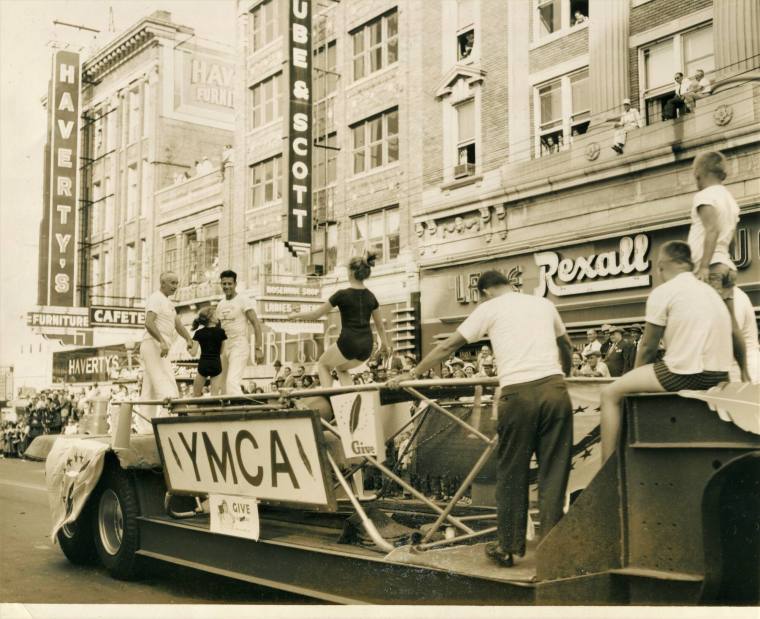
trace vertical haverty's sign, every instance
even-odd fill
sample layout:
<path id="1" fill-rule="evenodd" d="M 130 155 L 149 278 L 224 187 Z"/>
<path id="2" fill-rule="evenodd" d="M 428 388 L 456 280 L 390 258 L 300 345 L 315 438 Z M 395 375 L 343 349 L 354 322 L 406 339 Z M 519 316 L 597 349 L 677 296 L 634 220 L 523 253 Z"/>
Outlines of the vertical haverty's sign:
<path id="1" fill-rule="evenodd" d="M 53 76 L 51 94 L 48 105 L 51 122 L 49 140 L 50 147 L 49 168 L 46 173 L 48 186 L 47 222 L 47 291 L 44 305 L 63 307 L 75 306 L 77 193 L 79 118 L 80 71 L 79 53 L 57 50 L 53 59 Z"/>
<path id="2" fill-rule="evenodd" d="M 311 68 L 312 59 L 311 46 L 311 0 L 289 0 L 289 19 L 288 24 L 289 46 L 289 102 L 287 152 L 288 169 L 287 210 L 285 221 L 286 229 L 284 237 L 286 246 L 294 256 L 310 253 L 311 243 L 311 196 L 312 117 Z"/>

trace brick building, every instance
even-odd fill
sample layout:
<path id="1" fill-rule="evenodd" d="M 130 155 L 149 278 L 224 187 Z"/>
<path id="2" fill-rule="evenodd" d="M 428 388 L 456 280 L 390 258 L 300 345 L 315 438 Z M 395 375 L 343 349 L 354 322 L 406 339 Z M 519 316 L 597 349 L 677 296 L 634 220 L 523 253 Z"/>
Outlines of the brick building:
<path id="1" fill-rule="evenodd" d="M 556 303 L 572 334 L 606 322 L 624 324 L 643 321 L 645 297 L 659 281 L 653 265 L 658 246 L 667 240 L 686 237 L 692 196 L 696 189 L 690 167 L 696 153 L 717 148 L 729 158 L 728 186 L 740 204 L 741 216 L 734 258 L 739 266 L 739 283 L 760 306 L 760 183 L 757 172 L 760 46 L 760 8 L 751 0 L 728 3 L 706 0 L 515 0 L 507 3 L 449 0 L 425 5 L 422 117 L 425 129 L 422 199 L 413 209 L 420 272 L 423 350 L 457 326 L 477 302 L 476 276 L 486 268 L 499 268 L 510 274 L 526 293 L 546 295 Z M 715 84 L 712 96 L 699 100 L 695 110 L 674 120 L 662 120 L 662 103 L 672 96 L 675 70 L 691 75 L 702 68 Z M 613 124 L 606 120 L 620 116 L 622 98 L 630 97 L 644 120 L 645 128 L 630 132 L 623 156 L 612 151 Z"/>
<path id="2" fill-rule="evenodd" d="M 240 236 L 231 264 L 243 277 L 248 293 L 258 300 L 260 317 L 265 321 L 267 362 L 309 363 L 317 359 L 325 341 L 338 337 L 337 316 L 329 315 L 326 324 L 287 324 L 281 319 L 296 306 L 308 308 L 347 283 L 345 267 L 351 256 L 369 250 L 379 254 L 369 285 L 378 298 L 396 348 L 414 350 L 418 280 L 411 215 L 421 201 L 423 132 L 421 120 L 422 78 L 422 48 L 419 33 L 427 7 L 418 1 L 360 0 L 349 2 L 313 2 L 313 89 L 314 98 L 313 207 L 314 225 L 311 256 L 299 260 L 290 256 L 282 243 L 283 218 L 283 146 L 287 131 L 286 75 L 282 69 L 287 60 L 287 3 L 283 0 L 238 0 L 238 79 L 236 126 L 236 175 L 233 218 Z"/>
<path id="3" fill-rule="evenodd" d="M 80 216 L 80 305 L 113 308 L 139 308 L 158 285 L 158 276 L 163 269 L 175 270 L 181 279 L 178 297 L 185 306 L 196 299 L 207 297 L 221 255 L 229 255 L 230 237 L 219 232 L 230 227 L 225 218 L 230 195 L 222 176 L 224 147 L 233 142 L 234 116 L 234 89 L 232 49 L 197 37 L 192 29 L 173 22 L 169 12 L 157 11 L 118 35 L 94 53 L 83 63 Z M 141 338 L 139 330 L 107 325 L 93 329 L 93 345 L 121 343 Z"/>

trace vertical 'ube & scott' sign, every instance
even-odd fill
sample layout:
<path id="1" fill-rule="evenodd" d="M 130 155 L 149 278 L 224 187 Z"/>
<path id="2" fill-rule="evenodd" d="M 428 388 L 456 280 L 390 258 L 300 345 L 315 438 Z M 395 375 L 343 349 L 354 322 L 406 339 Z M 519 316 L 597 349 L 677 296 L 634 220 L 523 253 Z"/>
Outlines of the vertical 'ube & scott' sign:
<path id="1" fill-rule="evenodd" d="M 288 68 L 289 72 L 288 148 L 287 155 L 288 166 L 287 211 L 285 219 L 286 230 L 284 236 L 286 246 L 294 256 L 309 253 L 311 246 L 312 206 L 311 207 L 312 111 L 311 75 L 312 58 L 311 46 L 311 4 L 309 0 L 289 0 L 288 42 L 289 52 Z"/>

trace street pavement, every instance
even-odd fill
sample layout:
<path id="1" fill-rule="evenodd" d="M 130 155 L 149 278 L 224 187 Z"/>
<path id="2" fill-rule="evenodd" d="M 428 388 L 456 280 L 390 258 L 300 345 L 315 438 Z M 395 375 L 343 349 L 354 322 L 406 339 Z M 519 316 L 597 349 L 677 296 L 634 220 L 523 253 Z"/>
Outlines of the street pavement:
<path id="1" fill-rule="evenodd" d="M 83 567 L 70 564 L 57 545 L 52 544 L 49 534 L 51 525 L 45 484 L 44 463 L 0 458 L 0 603 L 13 602 L 31 604 L 101 604 L 105 603 L 128 604 L 308 604 L 316 601 L 291 594 L 157 561 L 147 562 L 144 578 L 135 582 L 125 582 L 112 579 L 102 567 Z"/>

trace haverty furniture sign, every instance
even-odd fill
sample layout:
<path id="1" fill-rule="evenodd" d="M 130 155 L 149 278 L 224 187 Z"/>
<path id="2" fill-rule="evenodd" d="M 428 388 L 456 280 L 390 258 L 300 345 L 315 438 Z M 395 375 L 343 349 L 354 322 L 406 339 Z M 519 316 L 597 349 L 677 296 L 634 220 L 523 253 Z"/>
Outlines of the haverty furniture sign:
<path id="1" fill-rule="evenodd" d="M 312 411 L 290 411 L 235 414 L 206 417 L 157 418 L 153 421 L 168 487 L 173 493 L 202 494 L 220 494 L 254 498 L 264 503 L 312 507 L 318 509 L 335 509 L 335 499 L 327 477 L 322 432 L 317 416 Z"/>

